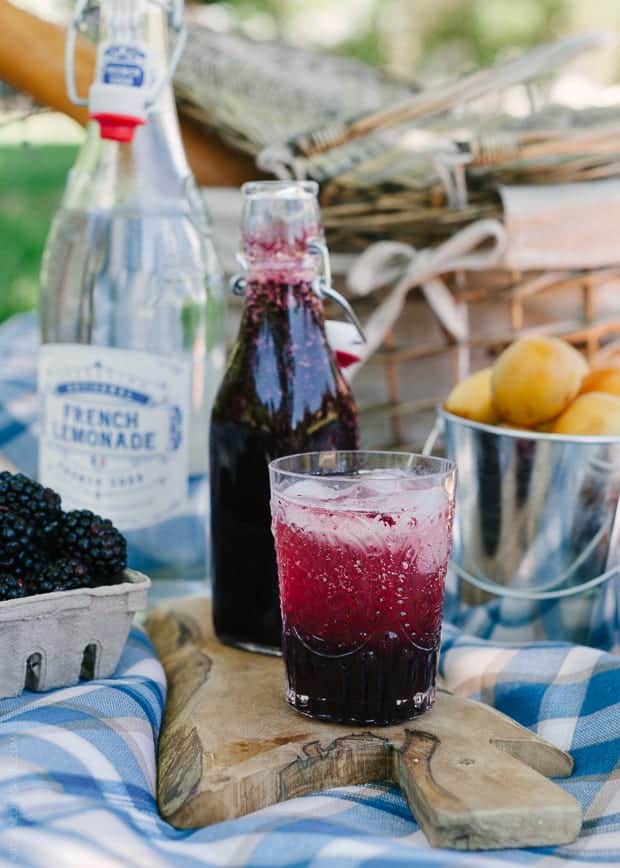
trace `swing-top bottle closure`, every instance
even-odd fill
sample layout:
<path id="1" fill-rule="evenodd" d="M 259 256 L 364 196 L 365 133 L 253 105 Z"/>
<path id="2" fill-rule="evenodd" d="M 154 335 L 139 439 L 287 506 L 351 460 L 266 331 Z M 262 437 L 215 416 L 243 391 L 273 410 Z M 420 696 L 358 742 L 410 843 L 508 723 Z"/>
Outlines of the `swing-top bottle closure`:
<path id="1" fill-rule="evenodd" d="M 187 36 L 183 16 L 183 0 L 99 0 L 99 7 L 106 12 L 107 35 L 98 45 L 95 78 L 90 88 L 88 98 L 79 96 L 76 87 L 74 61 L 76 40 L 86 15 L 97 4 L 92 0 L 78 0 L 67 34 L 65 57 L 65 78 L 69 97 L 76 105 L 88 105 L 89 117 L 99 122 L 101 138 L 121 142 L 132 142 L 136 128 L 144 124 L 162 92 L 169 85 L 183 50 Z M 149 2 L 167 12 L 169 26 L 175 35 L 175 42 L 168 68 L 159 72 L 157 66 L 160 59 L 141 37 L 142 24 Z"/>
<path id="2" fill-rule="evenodd" d="M 317 196 L 318 186 L 315 182 L 302 182 L 268 181 L 245 184 L 242 189 L 246 197 L 242 223 L 243 249 L 236 258 L 243 270 L 231 278 L 230 285 L 234 295 L 244 295 L 249 282 L 259 275 L 312 275 L 310 283 L 313 292 L 322 302 L 328 297 L 340 307 L 358 335 L 354 341 L 346 340 L 347 345 L 365 343 L 366 339 L 360 321 L 347 299 L 333 287 L 329 253 L 322 234 Z M 334 350 L 342 366 L 356 362 L 358 358 L 346 350 L 339 351 L 334 345 Z M 327 322 L 328 339 L 332 324 Z"/>
<path id="3" fill-rule="evenodd" d="M 313 292 L 321 300 L 328 298 L 336 303 L 343 311 L 347 319 L 355 328 L 362 343 L 367 341 L 361 323 L 354 310 L 346 298 L 332 286 L 331 271 L 328 248 L 321 238 L 310 238 L 308 242 L 307 250 L 309 254 L 319 254 L 322 266 L 321 272 L 312 283 Z M 238 296 L 244 296 L 247 285 L 246 273 L 248 269 L 244 254 L 238 253 L 236 258 L 244 270 L 231 277 L 230 286 L 233 293 Z"/>

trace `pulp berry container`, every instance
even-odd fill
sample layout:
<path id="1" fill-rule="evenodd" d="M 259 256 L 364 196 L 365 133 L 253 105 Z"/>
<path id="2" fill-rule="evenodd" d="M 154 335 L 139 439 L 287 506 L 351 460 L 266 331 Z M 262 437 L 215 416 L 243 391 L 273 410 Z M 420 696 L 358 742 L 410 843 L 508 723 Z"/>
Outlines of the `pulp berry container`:
<path id="1" fill-rule="evenodd" d="M 470 421 L 440 410 L 436 427 L 424 451 L 431 451 L 437 435 L 442 432 L 447 456 L 457 463 L 459 474 L 451 560 L 446 583 L 445 618 L 473 635 L 504 641 L 561 640 L 613 649 L 620 641 L 618 602 L 620 587 L 620 437 L 573 437 L 494 427 Z"/>
<path id="2" fill-rule="evenodd" d="M 14 600 L 0 602 L 0 655 L 3 662 L 0 668 L 0 698 L 17 696 L 25 689 L 40 691 L 74 684 L 81 679 L 106 678 L 114 672 L 127 639 L 132 619 L 137 611 L 146 607 L 150 578 L 140 573 L 126 569 L 122 581 L 113 585 L 41 594 Z"/>

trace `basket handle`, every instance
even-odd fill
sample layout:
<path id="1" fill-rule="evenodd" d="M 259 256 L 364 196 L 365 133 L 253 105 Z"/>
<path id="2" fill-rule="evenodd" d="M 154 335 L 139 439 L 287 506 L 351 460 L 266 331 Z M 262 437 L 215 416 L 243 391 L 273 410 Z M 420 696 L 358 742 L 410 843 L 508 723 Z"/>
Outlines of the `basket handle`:
<path id="1" fill-rule="evenodd" d="M 545 591 L 530 591 L 502 586 L 474 576 L 450 559 L 449 565 L 454 571 L 457 576 L 469 584 L 496 597 L 504 597 L 525 600 L 537 601 L 564 598 L 580 594 L 593 589 L 611 579 L 620 573 L 620 565 L 616 565 L 589 581 L 572 587 L 559 590 Z"/>
<path id="2" fill-rule="evenodd" d="M 434 424 L 424 444 L 422 451 L 422 456 L 431 456 L 437 441 L 444 431 L 445 424 L 444 421 L 441 417 L 437 416 Z"/>

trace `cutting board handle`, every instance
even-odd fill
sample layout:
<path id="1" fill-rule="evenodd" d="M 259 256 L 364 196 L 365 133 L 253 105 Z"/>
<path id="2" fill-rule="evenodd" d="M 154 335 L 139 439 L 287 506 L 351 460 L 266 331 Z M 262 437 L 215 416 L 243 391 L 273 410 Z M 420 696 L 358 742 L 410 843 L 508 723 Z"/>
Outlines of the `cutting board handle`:
<path id="1" fill-rule="evenodd" d="M 566 842 L 574 840 L 579 833 L 582 821 L 581 808 L 574 798 L 544 777 L 539 772 L 561 777 L 571 773 L 573 763 L 566 754 L 523 730 L 524 737 L 513 739 L 505 738 L 505 731 L 493 738 L 494 714 L 503 731 L 507 719 L 490 709 L 486 709 L 485 730 L 468 730 L 456 725 L 448 741 L 422 729 L 409 730 L 402 750 L 395 753 L 395 779 L 406 794 L 412 812 L 432 845 L 458 849 L 472 849 L 517 846 L 524 840 L 544 842 L 548 829 L 553 828 L 556 840 L 561 837 Z"/>

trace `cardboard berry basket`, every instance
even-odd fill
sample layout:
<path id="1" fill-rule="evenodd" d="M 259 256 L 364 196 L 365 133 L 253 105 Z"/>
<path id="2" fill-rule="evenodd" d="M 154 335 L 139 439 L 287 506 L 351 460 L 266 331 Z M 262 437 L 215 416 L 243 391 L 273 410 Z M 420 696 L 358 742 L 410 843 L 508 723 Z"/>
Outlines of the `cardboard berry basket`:
<path id="1" fill-rule="evenodd" d="M 15 697 L 25 689 L 40 691 L 72 685 L 82 679 L 105 678 L 114 672 L 124 647 L 135 612 L 146 607 L 150 578 L 133 570 L 124 570 L 122 581 L 111 585 L 42 594 L 0 602 L 0 653 L 4 662 L 0 668 L 0 698 Z"/>

